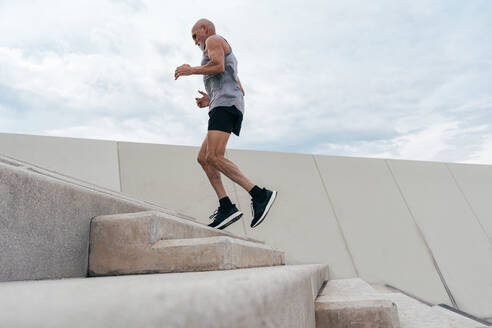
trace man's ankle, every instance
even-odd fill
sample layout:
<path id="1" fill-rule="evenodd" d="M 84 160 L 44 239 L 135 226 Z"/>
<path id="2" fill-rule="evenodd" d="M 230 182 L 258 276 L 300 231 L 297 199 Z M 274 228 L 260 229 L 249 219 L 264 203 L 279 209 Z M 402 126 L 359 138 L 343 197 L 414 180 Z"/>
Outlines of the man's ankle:
<path id="1" fill-rule="evenodd" d="M 256 185 L 249 191 L 249 193 L 252 197 L 254 201 L 263 202 L 266 198 L 266 191 L 260 188 Z"/>
<path id="2" fill-rule="evenodd" d="M 226 210 L 231 208 L 233 204 L 232 203 L 228 196 L 219 199 L 220 208 Z"/>

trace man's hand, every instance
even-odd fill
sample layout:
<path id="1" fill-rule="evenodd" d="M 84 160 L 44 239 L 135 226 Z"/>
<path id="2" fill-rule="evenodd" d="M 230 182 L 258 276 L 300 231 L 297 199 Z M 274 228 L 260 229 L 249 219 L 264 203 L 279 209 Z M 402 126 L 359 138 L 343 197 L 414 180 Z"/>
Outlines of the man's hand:
<path id="1" fill-rule="evenodd" d="M 196 100 L 197 105 L 199 108 L 203 108 L 209 106 L 210 100 L 208 94 L 202 91 L 198 90 L 199 93 L 203 95 L 202 96 L 201 98 L 195 98 Z"/>
<path id="2" fill-rule="evenodd" d="M 183 64 L 183 65 L 176 68 L 175 73 L 175 80 L 176 80 L 181 76 L 187 76 L 192 74 L 192 67 L 188 64 Z"/>

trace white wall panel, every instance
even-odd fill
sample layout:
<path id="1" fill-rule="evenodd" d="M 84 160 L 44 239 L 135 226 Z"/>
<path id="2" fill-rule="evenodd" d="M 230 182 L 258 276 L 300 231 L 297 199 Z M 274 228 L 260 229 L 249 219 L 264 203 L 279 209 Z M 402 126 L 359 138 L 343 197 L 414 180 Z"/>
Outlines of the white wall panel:
<path id="1" fill-rule="evenodd" d="M 119 149 L 122 191 L 127 194 L 142 200 L 148 201 L 179 212 L 195 217 L 201 222 L 207 224 L 211 222 L 209 216 L 219 207 L 218 199 L 205 173 L 197 161 L 199 147 L 191 147 L 150 144 L 143 144 L 124 142 L 119 142 Z M 237 203 L 236 195 L 231 182 L 227 178 L 223 177 L 224 186 L 232 202 Z M 245 235 L 244 223 L 237 222 L 226 229 L 231 232 Z"/>
<path id="2" fill-rule="evenodd" d="M 47 169 L 82 180 L 116 191 L 120 191 L 118 167 L 117 145 L 115 141 L 96 140 L 43 136 L 39 136 L 15 134 L 8 134 L 0 133 L 0 153 L 21 160 L 32 163 Z"/>

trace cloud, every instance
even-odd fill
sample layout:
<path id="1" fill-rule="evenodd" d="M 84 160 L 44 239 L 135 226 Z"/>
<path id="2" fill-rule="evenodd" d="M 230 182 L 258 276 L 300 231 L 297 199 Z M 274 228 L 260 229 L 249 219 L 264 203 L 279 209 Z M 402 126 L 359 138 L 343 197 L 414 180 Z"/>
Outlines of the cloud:
<path id="1" fill-rule="evenodd" d="M 203 87 L 201 77 L 195 76 L 174 80 L 172 75 L 175 67 L 184 63 L 199 65 L 201 54 L 190 38 L 190 28 L 196 19 L 207 16 L 215 22 L 218 32 L 227 38 L 239 60 L 239 74 L 246 91 L 246 111 L 241 138 L 231 138 L 230 147 L 279 151 L 322 153 L 326 154 L 452 161 L 487 161 L 492 131 L 492 75 L 491 4 L 486 1 L 461 2 L 438 0 L 395 1 L 382 0 L 365 3 L 357 1 L 287 1 L 280 7 L 272 3 L 210 1 L 206 3 L 123 0 L 72 2 L 52 0 L 48 4 L 41 1 L 0 2 L 0 30 L 13 32 L 0 35 L 0 128 L 3 132 L 26 133 L 193 145 L 200 145 L 206 131 L 207 112 L 196 108 L 194 98 Z"/>
<path id="2" fill-rule="evenodd" d="M 492 134 L 488 134 L 486 135 L 482 135 L 481 137 L 483 140 L 478 150 L 474 152 L 469 155 L 469 159 L 465 162 L 469 163 L 490 164 L 492 163 Z"/>

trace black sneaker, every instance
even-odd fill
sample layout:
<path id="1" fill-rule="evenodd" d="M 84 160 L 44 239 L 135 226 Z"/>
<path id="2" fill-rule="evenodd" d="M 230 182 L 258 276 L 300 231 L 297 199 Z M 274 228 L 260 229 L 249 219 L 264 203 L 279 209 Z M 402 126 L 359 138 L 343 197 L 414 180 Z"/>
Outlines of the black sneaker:
<path id="1" fill-rule="evenodd" d="M 238 210 L 234 203 L 228 210 L 223 210 L 220 206 L 209 218 L 215 220 L 207 226 L 213 227 L 219 229 L 223 229 L 235 222 L 239 220 L 243 214 L 243 213 Z"/>
<path id="2" fill-rule="evenodd" d="M 277 195 L 277 191 L 271 191 L 267 189 L 263 188 L 266 193 L 266 199 L 262 202 L 258 202 L 253 199 L 251 206 L 253 219 L 251 223 L 251 228 L 257 227 L 265 218 L 268 212 L 275 200 Z"/>

